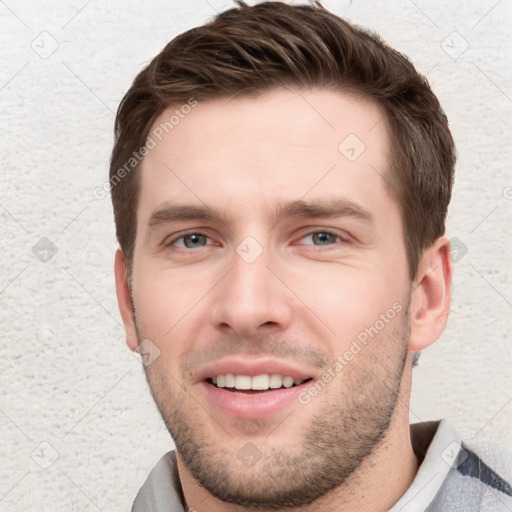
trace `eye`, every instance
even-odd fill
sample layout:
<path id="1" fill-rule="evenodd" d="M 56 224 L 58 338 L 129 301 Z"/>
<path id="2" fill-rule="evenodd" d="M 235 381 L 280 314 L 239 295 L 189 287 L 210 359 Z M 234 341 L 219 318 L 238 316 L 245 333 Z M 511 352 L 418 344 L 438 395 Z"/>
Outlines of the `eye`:
<path id="1" fill-rule="evenodd" d="M 342 242 L 346 241 L 339 236 L 330 232 L 326 231 L 319 231 L 308 234 L 300 239 L 305 246 L 310 244 L 318 246 L 325 246 L 332 245 L 338 242 Z"/>
<path id="2" fill-rule="evenodd" d="M 169 245 L 180 248 L 194 249 L 203 247 L 207 245 L 207 241 L 210 240 L 207 236 L 200 233 L 189 233 L 181 236 L 172 241 Z"/>

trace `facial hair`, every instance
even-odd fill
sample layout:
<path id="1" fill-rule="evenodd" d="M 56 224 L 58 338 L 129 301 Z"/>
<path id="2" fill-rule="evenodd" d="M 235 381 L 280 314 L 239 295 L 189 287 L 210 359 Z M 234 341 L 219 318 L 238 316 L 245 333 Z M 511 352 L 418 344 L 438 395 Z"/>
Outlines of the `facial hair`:
<path id="1" fill-rule="evenodd" d="M 314 400 L 323 400 L 322 406 L 303 428 L 303 433 L 293 448 L 284 448 L 272 443 L 271 436 L 261 448 L 262 458 L 250 468 L 241 464 L 237 446 L 219 445 L 219 440 L 207 435 L 209 430 L 200 418 L 206 415 L 201 406 L 160 363 L 145 367 L 146 375 L 154 400 L 175 443 L 178 453 L 191 474 L 210 494 L 225 502 L 249 508 L 274 510 L 305 506 L 343 484 L 378 447 L 386 437 L 399 397 L 399 391 L 407 357 L 407 343 L 410 329 L 409 304 L 393 322 L 394 326 L 389 326 L 366 344 Z M 285 421 L 297 421 L 292 413 Z M 279 347 L 279 340 L 273 340 L 273 347 Z"/>

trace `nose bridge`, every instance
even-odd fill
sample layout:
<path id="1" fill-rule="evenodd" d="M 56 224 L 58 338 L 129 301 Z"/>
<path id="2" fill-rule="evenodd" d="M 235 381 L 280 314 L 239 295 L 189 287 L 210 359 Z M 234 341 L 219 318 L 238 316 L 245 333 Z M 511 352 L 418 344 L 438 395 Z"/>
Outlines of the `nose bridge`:
<path id="1" fill-rule="evenodd" d="M 231 271 L 226 275 L 218 289 L 213 310 L 213 321 L 218 326 L 229 327 L 239 334 L 249 334 L 264 325 L 274 324 L 283 327 L 287 326 L 291 319 L 291 305 L 285 289 L 269 268 L 273 260 L 271 254 L 249 237 L 237 247 L 233 257 Z"/>
<path id="2" fill-rule="evenodd" d="M 256 257 L 250 253 L 254 250 L 249 247 L 246 258 L 242 252 L 242 245 L 237 248 L 237 254 L 235 258 L 231 277 L 233 290 L 242 302 L 247 302 L 252 303 L 254 298 L 258 298 L 260 303 L 263 303 L 265 299 L 269 296 L 271 284 L 269 282 L 270 273 L 268 269 L 269 261 L 269 254 L 265 251 Z"/>

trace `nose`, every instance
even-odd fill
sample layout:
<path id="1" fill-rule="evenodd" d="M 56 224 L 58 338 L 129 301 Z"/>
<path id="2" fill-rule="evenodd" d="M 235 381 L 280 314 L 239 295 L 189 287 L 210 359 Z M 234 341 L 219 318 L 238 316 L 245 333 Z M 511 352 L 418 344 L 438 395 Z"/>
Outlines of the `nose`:
<path id="1" fill-rule="evenodd" d="M 212 321 L 215 327 L 227 333 L 250 337 L 254 335 L 272 331 L 282 331 L 290 326 L 293 315 L 293 295 L 280 278 L 277 267 L 265 251 L 255 261 L 249 262 L 235 252 L 233 258 L 233 265 L 230 271 L 215 288 L 212 307 Z"/>

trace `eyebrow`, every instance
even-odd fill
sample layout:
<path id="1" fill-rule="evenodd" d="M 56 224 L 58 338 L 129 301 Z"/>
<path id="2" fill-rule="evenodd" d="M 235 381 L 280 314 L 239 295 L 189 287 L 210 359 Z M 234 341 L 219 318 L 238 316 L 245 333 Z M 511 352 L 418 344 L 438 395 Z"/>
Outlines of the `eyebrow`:
<path id="1" fill-rule="evenodd" d="M 363 206 L 344 198 L 336 198 L 338 199 L 313 201 L 295 200 L 282 203 L 275 212 L 275 219 L 279 221 L 296 217 L 305 218 L 330 218 L 351 217 L 363 220 L 369 224 L 373 224 L 374 220 L 372 214 Z M 196 220 L 226 223 L 226 218 L 216 209 L 205 205 L 201 206 L 191 205 L 173 205 L 165 203 L 151 214 L 147 225 L 151 228 L 164 224 L 180 221 Z"/>
<path id="2" fill-rule="evenodd" d="M 328 218 L 351 217 L 357 218 L 365 221 L 371 225 L 373 222 L 373 217 L 369 210 L 362 206 L 350 200 L 343 198 L 330 199 L 307 202 L 303 200 L 297 200 L 283 203 L 278 210 L 276 217 L 279 220 L 296 217 L 319 218 Z"/>
<path id="3" fill-rule="evenodd" d="M 207 206 L 183 205 L 172 205 L 168 203 L 165 203 L 152 213 L 147 224 L 150 228 L 177 221 L 196 220 L 226 222 L 224 218 L 217 210 Z"/>

